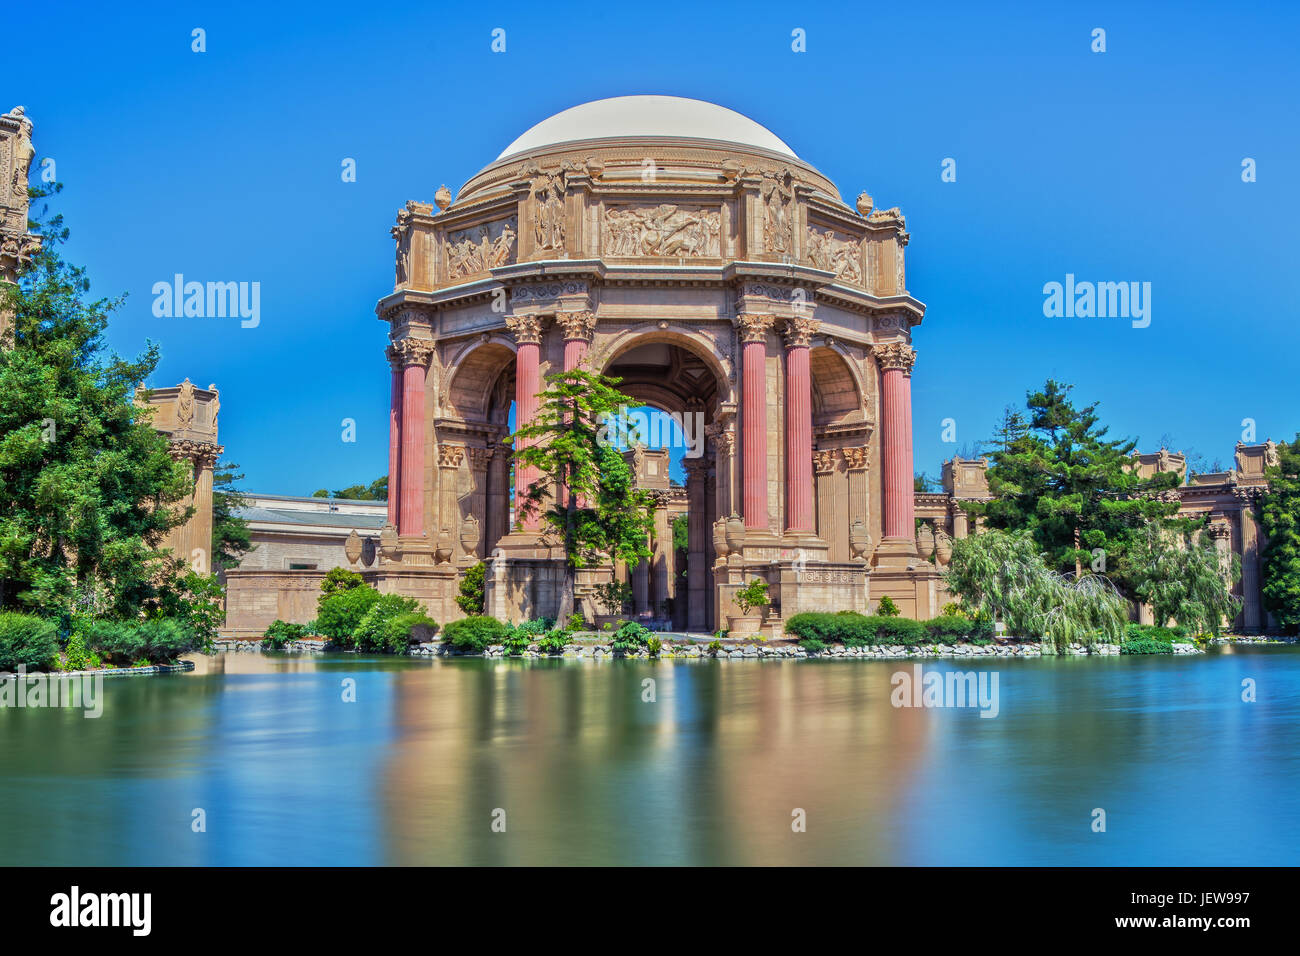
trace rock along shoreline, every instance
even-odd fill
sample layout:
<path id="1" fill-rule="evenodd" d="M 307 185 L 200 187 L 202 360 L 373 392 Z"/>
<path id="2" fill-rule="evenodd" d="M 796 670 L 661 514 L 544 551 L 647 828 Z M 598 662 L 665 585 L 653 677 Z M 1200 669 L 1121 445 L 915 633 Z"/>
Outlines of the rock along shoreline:
<path id="1" fill-rule="evenodd" d="M 782 659 L 819 660 L 862 659 L 872 660 L 1010 658 L 1040 658 L 1046 656 L 1119 656 L 1119 645 L 1099 644 L 1090 647 L 1073 643 L 1062 654 L 1044 653 L 1042 644 L 1033 642 L 981 645 L 966 643 L 947 645 L 876 645 L 853 648 L 834 645 L 813 653 L 796 643 L 783 643 L 730 641 L 715 649 L 703 643 L 688 642 L 665 642 L 657 656 L 661 659 L 690 660 L 749 660 Z M 413 645 L 405 656 L 424 658 L 441 657 L 462 657 L 538 659 L 551 658 L 576 660 L 651 659 L 651 654 L 644 648 L 624 654 L 615 651 L 610 643 L 577 643 L 566 645 L 560 654 L 540 652 L 534 644 L 518 655 L 507 655 L 504 645 L 492 645 L 482 652 L 464 651 L 446 643 L 432 642 Z M 290 654 L 315 654 L 333 651 L 349 652 L 322 640 L 289 641 L 281 650 Z M 1211 644 L 1294 644 L 1298 639 L 1243 636 L 1213 639 Z M 260 641 L 228 640 L 217 642 L 218 650 L 239 653 L 264 653 Z M 1189 643 L 1175 643 L 1172 648 L 1175 656 L 1205 654 L 1205 648 Z"/>

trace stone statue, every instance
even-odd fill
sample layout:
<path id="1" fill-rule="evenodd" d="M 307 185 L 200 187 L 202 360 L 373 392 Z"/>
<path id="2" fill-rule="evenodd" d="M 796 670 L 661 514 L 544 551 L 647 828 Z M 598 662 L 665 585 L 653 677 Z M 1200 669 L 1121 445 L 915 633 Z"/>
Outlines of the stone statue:
<path id="1" fill-rule="evenodd" d="M 195 409 L 195 390 L 193 385 L 187 377 L 180 387 L 176 401 L 176 428 L 181 429 L 188 428 L 193 424 Z"/>

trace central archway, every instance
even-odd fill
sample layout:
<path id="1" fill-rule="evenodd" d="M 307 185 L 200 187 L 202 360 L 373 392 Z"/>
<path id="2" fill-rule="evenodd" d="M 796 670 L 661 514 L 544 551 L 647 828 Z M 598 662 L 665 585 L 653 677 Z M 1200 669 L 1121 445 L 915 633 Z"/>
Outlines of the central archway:
<path id="1" fill-rule="evenodd" d="M 674 629 L 701 632 L 716 630 L 713 574 L 709 532 L 717 516 L 717 469 L 705 430 L 716 421 L 721 399 L 728 389 L 728 379 L 722 365 L 702 344 L 682 332 L 656 329 L 629 335 L 606 353 L 601 372 L 620 380 L 619 388 L 643 406 L 637 413 L 638 427 L 649 429 L 640 439 L 646 451 L 629 450 L 629 459 L 639 484 L 653 493 L 657 503 L 651 562 L 630 571 L 635 611 L 642 614 L 666 610 Z M 685 548 L 679 548 L 680 534 L 674 534 L 676 524 L 685 519 Z"/>

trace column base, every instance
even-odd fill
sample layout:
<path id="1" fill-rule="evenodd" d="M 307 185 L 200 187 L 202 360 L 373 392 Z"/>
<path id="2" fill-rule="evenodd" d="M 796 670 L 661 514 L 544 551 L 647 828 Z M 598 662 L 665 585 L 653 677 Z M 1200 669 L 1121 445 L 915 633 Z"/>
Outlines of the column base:
<path id="1" fill-rule="evenodd" d="M 907 571 L 930 565 L 918 555 L 914 538 L 908 537 L 884 537 L 873 553 L 871 563 L 874 568 L 884 571 Z"/>

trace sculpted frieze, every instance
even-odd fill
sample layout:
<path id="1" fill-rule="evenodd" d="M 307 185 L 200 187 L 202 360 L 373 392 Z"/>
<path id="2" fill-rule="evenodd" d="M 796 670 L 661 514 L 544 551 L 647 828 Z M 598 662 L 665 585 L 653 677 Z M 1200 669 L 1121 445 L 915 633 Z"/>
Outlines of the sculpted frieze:
<path id="1" fill-rule="evenodd" d="M 487 223 L 449 233 L 446 238 L 446 254 L 449 280 L 484 272 L 514 261 L 516 253 L 517 227 L 517 218 L 513 216 L 506 219 Z"/>
<path id="2" fill-rule="evenodd" d="M 718 257 L 720 253 L 721 214 L 719 210 L 665 203 L 656 206 L 636 207 L 610 207 L 605 210 L 602 243 L 606 256 L 627 256 Z"/>
<path id="3" fill-rule="evenodd" d="M 863 281 L 862 254 L 861 240 L 855 237 L 844 237 L 829 228 L 819 229 L 811 225 L 808 230 L 806 245 L 807 259 L 817 268 L 834 273 L 838 277 L 851 284 L 861 285 Z"/>
<path id="4" fill-rule="evenodd" d="M 776 254 L 789 254 L 793 252 L 794 224 L 796 211 L 795 206 L 794 180 L 789 170 L 783 170 L 779 173 L 765 173 L 760 188 L 763 210 L 763 233 L 766 252 Z"/>

